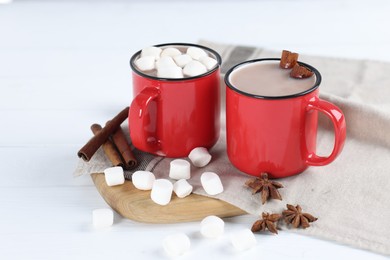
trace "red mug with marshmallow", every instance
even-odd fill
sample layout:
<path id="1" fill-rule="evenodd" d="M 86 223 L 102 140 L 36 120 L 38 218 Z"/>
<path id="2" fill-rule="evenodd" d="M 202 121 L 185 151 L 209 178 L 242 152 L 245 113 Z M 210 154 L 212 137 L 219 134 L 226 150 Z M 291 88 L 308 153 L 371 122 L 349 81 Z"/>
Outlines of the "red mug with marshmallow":
<path id="1" fill-rule="evenodd" d="M 319 86 L 321 82 L 321 76 L 318 70 L 307 64 L 300 62 L 298 64 L 307 68 L 315 74 L 310 79 L 297 79 L 289 77 L 289 71 L 278 67 L 280 59 L 271 59 L 252 60 L 241 63 L 233 67 L 225 75 L 226 91 L 226 115 L 227 153 L 230 161 L 238 169 L 250 175 L 259 176 L 263 172 L 267 172 L 271 178 L 282 178 L 300 173 L 310 166 L 321 166 L 331 163 L 341 153 L 346 137 L 346 126 L 344 114 L 337 106 L 319 98 Z M 316 144 L 318 111 L 329 117 L 334 127 L 335 138 L 333 150 L 329 156 L 324 157 L 316 155 Z"/>
<path id="2" fill-rule="evenodd" d="M 133 83 L 133 99 L 129 111 L 129 127 L 130 135 L 133 145 L 139 150 L 160 156 L 175 157 L 186 157 L 196 147 L 210 148 L 218 141 L 220 130 L 220 73 L 221 57 L 216 51 L 200 45 L 184 43 L 170 43 L 153 46 L 162 50 L 156 50 L 162 53 L 160 57 L 156 57 L 156 65 L 172 63 L 171 58 L 162 57 L 164 50 L 167 55 L 177 55 L 173 48 L 181 52 L 182 56 L 171 56 L 179 67 L 170 68 L 158 67 L 157 71 L 142 71 L 136 63 L 142 55 L 142 49 L 134 54 L 130 61 Z M 206 70 L 199 64 L 204 61 L 206 68 L 209 64 L 211 58 L 214 63 Z M 192 63 L 186 65 L 180 64 L 190 56 Z M 205 52 L 208 58 L 202 59 Z"/>

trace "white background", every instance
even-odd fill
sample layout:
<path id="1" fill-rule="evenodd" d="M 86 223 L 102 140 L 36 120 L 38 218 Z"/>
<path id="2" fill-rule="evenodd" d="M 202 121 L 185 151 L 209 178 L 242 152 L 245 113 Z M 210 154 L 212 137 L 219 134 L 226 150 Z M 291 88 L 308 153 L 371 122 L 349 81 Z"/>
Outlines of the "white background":
<path id="1" fill-rule="evenodd" d="M 0 236 L 0 258 L 5 259 L 145 259 L 167 258 L 161 247 L 162 238 L 174 232 L 184 232 L 190 236 L 192 243 L 191 251 L 179 259 L 236 259 L 303 259 L 336 258 L 381 259 L 386 257 L 339 244 L 284 232 L 277 236 L 257 234 L 258 246 L 240 254 L 231 249 L 227 235 L 219 240 L 203 240 L 198 233 L 199 223 L 156 225 L 137 223 L 115 215 L 115 224 L 107 231 L 95 231 L 91 224 L 91 213 L 93 209 L 107 206 L 87 176 L 74 179 L 72 175 L 77 163 L 76 151 L 92 136 L 88 126 L 95 122 L 103 124 L 131 102 L 131 80 L 128 62 L 131 54 L 146 46 L 169 42 L 196 42 L 201 39 L 269 48 L 277 51 L 288 49 L 301 53 L 329 56 L 390 61 L 390 33 L 390 2 L 382 0 L 358 1 L 286 1 L 190 1 L 30 1 L 26 0 L 0 5 Z M 251 226 L 253 217 L 245 216 L 226 220 L 226 233 Z"/>

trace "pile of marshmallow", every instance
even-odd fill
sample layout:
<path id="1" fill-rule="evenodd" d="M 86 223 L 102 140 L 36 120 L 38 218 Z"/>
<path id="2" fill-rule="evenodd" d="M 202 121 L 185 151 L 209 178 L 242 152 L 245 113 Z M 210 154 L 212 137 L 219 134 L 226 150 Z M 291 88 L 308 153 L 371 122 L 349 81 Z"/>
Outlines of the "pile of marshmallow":
<path id="1" fill-rule="evenodd" d="M 163 49 L 158 47 L 149 47 L 142 49 L 140 56 L 135 62 L 136 67 L 141 71 L 146 73 L 149 71 L 157 70 L 157 77 L 164 78 L 181 78 L 198 76 L 212 70 L 218 64 L 217 60 L 209 56 L 207 52 L 201 48 L 191 46 L 186 49 L 184 54 L 179 49 L 172 47 L 167 47 Z"/>
<path id="2" fill-rule="evenodd" d="M 140 190 L 151 190 L 151 200 L 160 205 L 167 205 L 171 201 L 172 193 L 173 192 L 180 198 L 184 198 L 192 193 L 193 187 L 186 181 L 191 178 L 191 165 L 187 160 L 181 159 L 175 159 L 170 162 L 169 178 L 175 180 L 175 184 L 167 179 L 156 179 L 153 173 L 149 171 L 137 171 L 132 174 L 132 182 L 135 187 Z M 204 172 L 200 178 L 202 186 L 206 193 L 210 195 L 216 195 L 223 192 L 223 185 L 218 175 L 213 172 Z M 192 150 L 188 156 L 190 160 L 195 167 L 204 167 L 209 163 L 212 157 L 206 148 L 202 147 L 197 147 Z M 111 167 L 104 170 L 105 180 L 108 186 L 114 186 L 123 184 L 125 180 L 123 170 L 121 167 Z"/>
<path id="3" fill-rule="evenodd" d="M 190 238 L 184 233 L 175 233 L 164 238 L 163 243 L 163 247 L 166 253 L 170 256 L 175 257 L 183 254 L 190 250 L 191 245 Z M 213 239 L 221 237 L 224 233 L 224 229 L 225 223 L 221 218 L 211 215 L 213 216 L 208 216 L 203 219 L 200 224 L 200 232 L 203 237 L 208 238 L 213 238 Z M 257 241 L 251 229 L 244 229 L 238 230 L 230 234 L 230 241 L 234 248 L 238 251 L 243 251 L 251 248 L 257 245 Z"/>
<path id="4" fill-rule="evenodd" d="M 160 205 L 167 205 L 170 201 L 174 191 L 178 198 L 183 198 L 192 193 L 193 187 L 186 181 L 191 178 L 190 164 L 187 160 L 181 159 L 175 159 L 170 162 L 169 178 L 177 181 L 173 184 L 169 179 L 156 179 L 153 173 L 148 171 L 137 171 L 132 174 L 132 183 L 137 189 L 144 190 L 151 190 L 151 200 Z M 165 237 L 162 244 L 166 253 L 171 256 L 179 256 L 190 250 L 190 239 L 185 233 L 177 233 Z M 207 238 L 217 238 L 223 235 L 225 223 L 222 219 L 216 216 L 207 216 L 200 222 L 200 233 Z M 241 251 L 248 249 L 256 245 L 257 241 L 251 230 L 247 229 L 243 229 L 233 233 L 230 237 L 231 243 L 236 250 Z M 213 172 L 204 172 L 200 178 L 202 186 L 206 193 L 210 195 L 216 195 L 224 191 L 222 183 L 218 175 Z M 113 224 L 114 215 L 112 209 L 95 209 L 93 212 L 93 226 L 96 228 L 106 228 Z M 195 167 L 204 167 L 210 162 L 212 157 L 206 148 L 202 147 L 197 147 L 192 150 L 188 156 L 189 159 Z M 108 186 L 122 185 L 125 181 L 122 167 L 111 167 L 104 170 L 105 180 Z"/>
<path id="5" fill-rule="evenodd" d="M 191 246 L 190 238 L 184 233 L 180 232 L 181 233 L 176 233 L 166 236 L 163 240 L 162 245 L 166 253 L 170 256 L 179 256 L 189 251 Z M 206 238 L 219 238 L 224 234 L 225 222 L 219 217 L 211 215 L 204 218 L 200 223 L 200 234 Z M 253 233 L 250 229 L 245 228 L 231 233 L 230 236 L 230 242 L 237 251 L 244 251 L 257 245 L 257 241 Z M 104 228 L 112 225 L 113 221 L 113 211 L 110 209 L 97 209 L 93 211 L 93 223 L 96 228 Z"/>

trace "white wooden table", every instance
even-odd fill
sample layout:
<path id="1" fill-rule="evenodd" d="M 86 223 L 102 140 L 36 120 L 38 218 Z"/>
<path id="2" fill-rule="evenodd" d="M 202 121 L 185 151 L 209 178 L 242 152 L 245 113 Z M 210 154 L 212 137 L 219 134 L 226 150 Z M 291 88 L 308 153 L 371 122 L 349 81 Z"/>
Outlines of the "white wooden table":
<path id="1" fill-rule="evenodd" d="M 131 54 L 145 46 L 168 42 L 196 42 L 200 39 L 265 47 L 276 50 L 289 49 L 302 53 L 340 57 L 363 58 L 390 61 L 390 35 L 387 30 L 390 23 L 390 2 L 383 0 L 351 1 L 221 1 L 113 1 L 15 1 L 10 4 L 0 5 L 0 235 L 0 259 L 151 259 L 166 258 L 161 245 L 162 239 L 173 232 L 185 232 L 192 240 L 192 250 L 181 259 L 287 259 L 351 258 L 379 259 L 383 256 L 331 242 L 284 232 L 276 236 L 258 235 L 258 247 L 242 253 L 232 252 L 227 236 L 217 240 L 202 240 L 198 233 L 198 223 L 163 225 L 153 225 L 133 222 L 116 215 L 113 227 L 105 231 L 95 231 L 91 224 L 91 213 L 93 209 L 107 206 L 96 190 L 88 176 L 73 178 L 72 174 L 77 164 L 76 152 L 92 136 L 89 127 L 93 122 L 103 123 L 129 104 L 131 99 L 131 80 L 128 62 Z M 251 225 L 244 216 L 227 219 L 227 232 Z M 301 24 L 296 27 L 291 21 Z"/>

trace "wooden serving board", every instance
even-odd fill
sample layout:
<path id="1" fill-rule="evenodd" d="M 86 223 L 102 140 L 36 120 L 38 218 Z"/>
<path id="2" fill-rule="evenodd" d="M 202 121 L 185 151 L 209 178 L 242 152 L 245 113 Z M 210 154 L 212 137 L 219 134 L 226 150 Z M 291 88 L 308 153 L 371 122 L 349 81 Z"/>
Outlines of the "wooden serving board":
<path id="1" fill-rule="evenodd" d="M 125 181 L 124 185 L 112 186 L 107 186 L 103 173 L 93 173 L 91 176 L 97 189 L 105 201 L 116 211 L 122 216 L 132 220 L 148 223 L 170 223 L 183 222 L 198 221 L 209 215 L 215 215 L 221 217 L 229 217 L 247 214 L 246 212 L 226 202 L 216 199 L 194 194 L 192 194 L 184 198 L 179 198 L 173 193 L 171 201 L 167 206 L 162 206 L 155 203 L 150 199 L 150 191 L 143 191 L 135 188 L 131 181 Z"/>

